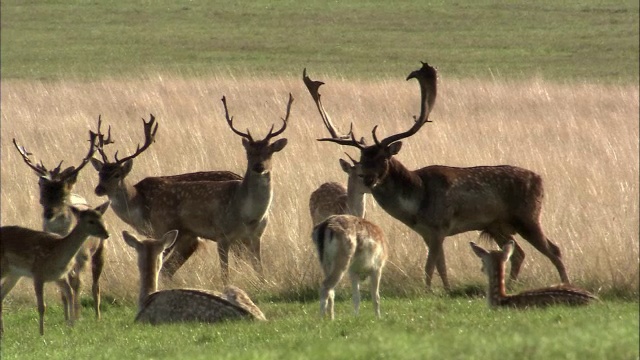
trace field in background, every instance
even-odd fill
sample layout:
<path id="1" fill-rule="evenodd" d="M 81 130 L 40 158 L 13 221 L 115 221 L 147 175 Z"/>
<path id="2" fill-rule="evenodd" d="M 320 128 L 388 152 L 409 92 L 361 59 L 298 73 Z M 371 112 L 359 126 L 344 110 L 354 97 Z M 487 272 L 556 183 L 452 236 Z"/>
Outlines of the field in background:
<path id="1" fill-rule="evenodd" d="M 300 78 L 225 78 L 188 79 L 159 75 L 127 81 L 110 80 L 75 82 L 3 81 L 2 101 L 1 212 L 2 225 L 17 224 L 34 228 L 41 227 L 36 177 L 10 145 L 13 137 L 50 168 L 64 159 L 66 164 L 75 166 L 85 154 L 89 128 L 95 130 L 98 114 L 111 127 L 116 144 L 110 150 L 131 153 L 142 140 L 142 119 L 153 113 L 160 124 L 156 144 L 135 160 L 130 179 L 136 182 L 147 176 L 219 169 L 244 173 L 245 157 L 240 138 L 227 128 L 220 99 L 225 94 L 237 128 L 248 128 L 258 138 L 283 116 L 289 91 L 295 96 L 289 126 L 284 135 L 290 140 L 283 152 L 274 155 L 274 198 L 269 225 L 263 240 L 263 255 L 267 284 L 259 283 L 249 266 L 235 259 L 232 281 L 252 294 L 301 298 L 310 293 L 314 299 L 321 274 L 310 238 L 309 194 L 324 181 L 345 181 L 337 160 L 346 151 L 357 158 L 353 150 L 313 140 L 326 134 L 316 109 Z M 576 283 L 604 296 L 616 294 L 633 299 L 638 297 L 638 85 L 558 85 L 538 79 L 526 81 L 482 81 L 449 79 L 443 74 L 432 122 L 405 143 L 398 157 L 410 168 L 436 164 L 458 166 L 513 164 L 541 173 L 547 187 L 541 222 L 547 235 L 561 247 L 570 276 Z M 380 136 L 408 128 L 419 109 L 419 92 L 417 82 L 393 81 L 346 81 L 311 71 L 311 77 L 326 80 L 322 100 L 337 126 L 346 129 L 352 121 L 357 135 L 370 137 L 370 129 L 378 123 Z M 367 217 L 385 229 L 391 244 L 390 261 L 383 275 L 382 292 L 386 296 L 422 293 L 425 247 L 420 237 L 384 213 L 370 198 Z M 120 232 L 130 228 L 109 211 L 106 216 L 110 232 L 103 286 L 103 294 L 132 304 L 137 296 L 137 274 L 134 256 L 121 239 Z M 455 287 L 484 284 L 479 263 L 470 250 L 467 242 L 478 238 L 475 232 L 448 238 L 444 246 L 451 278 Z M 215 245 L 207 242 L 166 287 L 184 286 L 220 289 L 221 283 Z M 527 254 L 519 286 L 529 287 L 556 283 L 560 279 L 550 262 L 525 242 L 520 240 Z M 89 164 L 81 173 L 75 190 L 96 205 L 107 199 L 92 195 L 98 175 Z M 24 281 L 9 298 L 34 300 L 30 281 Z"/>
<path id="2" fill-rule="evenodd" d="M 553 81 L 593 81 L 611 83 L 638 83 L 638 22 L 639 6 L 637 1 L 602 0 L 570 1 L 541 0 L 533 2 L 460 1 L 394 1 L 362 0 L 349 1 L 283 0 L 263 0 L 243 2 L 225 0 L 176 2 L 171 0 L 141 1 L 50 1 L 42 2 L 2 1 L 1 21 L 2 39 L 0 52 L 3 78 L 43 79 L 100 78 L 107 76 L 127 77 L 160 72 L 196 77 L 218 74 L 237 76 L 241 74 L 297 75 L 302 66 L 351 78 L 396 78 L 397 74 L 408 72 L 407 62 L 421 60 L 433 62 L 450 76 L 511 79 L 526 79 L 537 75 Z"/>

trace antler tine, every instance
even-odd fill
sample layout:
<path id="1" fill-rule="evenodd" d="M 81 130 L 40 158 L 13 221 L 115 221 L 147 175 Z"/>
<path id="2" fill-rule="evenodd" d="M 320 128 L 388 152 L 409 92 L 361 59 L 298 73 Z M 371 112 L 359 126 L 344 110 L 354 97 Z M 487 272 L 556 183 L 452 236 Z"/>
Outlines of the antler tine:
<path id="1" fill-rule="evenodd" d="M 357 161 L 350 156 L 349 153 L 345 152 L 345 153 L 349 159 L 350 159 L 353 164 L 354 165 L 360 164 L 359 163 L 359 161 Z"/>
<path id="2" fill-rule="evenodd" d="M 97 146 L 96 141 L 99 135 L 93 132 L 94 131 L 89 131 L 90 139 L 89 138 L 90 146 L 88 153 L 77 167 L 70 167 L 71 171 L 70 169 L 67 173 L 67 170 L 64 171 L 62 176 L 65 178 L 68 178 L 78 173 L 89 161 L 92 158 Z"/>
<path id="3" fill-rule="evenodd" d="M 225 112 L 225 117 L 228 124 L 232 131 L 238 135 L 242 137 L 246 138 L 251 141 L 253 141 L 253 139 L 248 130 L 247 129 L 247 133 L 244 133 L 234 128 L 233 123 L 233 117 L 230 117 L 229 114 L 225 96 L 223 96 L 221 100 L 223 104 Z"/>
<path id="4" fill-rule="evenodd" d="M 410 129 L 403 133 L 395 134 L 383 139 L 382 141 L 378 141 L 376 134 L 377 126 L 374 127 L 372 131 L 373 139 L 377 145 L 385 147 L 396 141 L 413 135 L 427 122 L 429 122 L 428 117 L 434 105 L 437 93 L 437 69 L 431 66 L 427 63 L 423 62 L 421 68 L 409 74 L 407 80 L 414 78 L 418 80 L 421 92 L 421 109 L 420 114 L 415 120 L 414 124 Z"/>
<path id="5" fill-rule="evenodd" d="M 101 126 L 102 122 L 101 119 L 101 115 L 99 115 L 98 122 L 97 134 L 92 132 L 97 138 L 97 142 L 96 146 L 98 151 L 101 155 L 103 162 L 107 163 L 109 162 L 105 152 L 102 146 L 114 143 L 114 142 L 111 138 L 111 126 L 109 125 L 107 138 L 105 140 L 104 135 L 101 131 Z"/>
<path id="6" fill-rule="evenodd" d="M 142 117 L 143 122 L 145 141 L 142 147 L 138 144 L 137 148 L 135 153 L 122 159 L 117 159 L 117 151 L 114 157 L 117 163 L 122 163 L 136 157 L 146 150 L 155 140 L 155 136 L 159 125 L 155 122 L 155 118 L 153 114 L 150 114 L 150 119 L 147 123 Z"/>
<path id="7" fill-rule="evenodd" d="M 38 165 L 34 165 L 30 158 L 29 157 L 33 153 L 29 153 L 23 146 L 19 146 L 16 141 L 14 137 L 13 140 L 13 144 L 20 154 L 24 162 L 40 176 L 44 176 L 47 175 L 48 171 L 44 165 L 43 166 L 42 162 Z"/>
<path id="8" fill-rule="evenodd" d="M 326 84 L 321 81 L 314 81 L 309 78 L 306 73 L 306 67 L 303 71 L 303 81 L 305 84 L 317 107 L 324 124 L 330 134 L 332 138 L 349 138 L 348 134 L 346 135 L 339 135 L 332 123 L 322 104 L 321 100 L 321 96 L 319 92 L 320 86 Z"/>
<path id="9" fill-rule="evenodd" d="M 333 142 L 342 145 L 351 146 L 355 147 L 361 150 L 365 148 L 366 146 L 362 137 L 359 141 L 355 139 L 355 136 L 352 130 L 354 124 L 351 124 L 351 129 L 348 135 L 350 138 L 321 138 L 316 140 L 319 141 Z"/>
<path id="10" fill-rule="evenodd" d="M 288 123 L 288 119 L 290 115 L 291 106 L 294 99 L 291 93 L 289 93 L 289 98 L 286 110 L 286 113 L 284 118 L 282 118 L 283 124 L 281 128 L 277 131 L 274 133 L 272 133 L 273 129 L 273 124 L 268 134 L 265 139 L 266 140 L 277 136 L 284 132 L 286 128 Z"/>

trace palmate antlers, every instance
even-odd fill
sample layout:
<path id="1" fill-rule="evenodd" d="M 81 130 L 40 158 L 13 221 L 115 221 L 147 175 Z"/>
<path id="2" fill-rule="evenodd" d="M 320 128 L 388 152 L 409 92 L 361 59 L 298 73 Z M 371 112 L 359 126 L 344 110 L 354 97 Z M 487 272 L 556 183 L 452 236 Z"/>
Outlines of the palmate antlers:
<path id="1" fill-rule="evenodd" d="M 145 141 L 142 147 L 138 144 L 136 151 L 132 154 L 122 159 L 118 159 L 118 151 L 115 152 L 114 156 L 115 164 L 121 164 L 136 157 L 142 153 L 155 141 L 155 137 L 158 127 L 153 114 L 150 114 L 150 118 L 148 122 L 143 119 Z M 106 137 L 101 131 L 101 116 L 98 117 L 98 134 L 97 132 L 98 139 L 97 150 L 101 155 L 104 163 L 110 163 L 103 147 L 108 144 L 115 143 L 111 138 L 111 127 L 108 128 L 108 133 Z"/>

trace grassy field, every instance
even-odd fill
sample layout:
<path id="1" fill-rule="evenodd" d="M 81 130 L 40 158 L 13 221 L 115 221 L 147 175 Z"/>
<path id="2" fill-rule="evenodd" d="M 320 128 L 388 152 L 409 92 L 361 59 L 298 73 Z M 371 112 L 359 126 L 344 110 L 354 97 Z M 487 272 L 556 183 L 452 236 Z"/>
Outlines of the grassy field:
<path id="1" fill-rule="evenodd" d="M 245 160 L 240 139 L 227 128 L 220 98 L 225 95 L 236 124 L 260 137 L 284 115 L 288 92 L 294 96 L 286 149 L 274 156 L 274 200 L 262 250 L 267 283 L 260 283 L 249 266 L 239 259 L 232 260 L 232 280 L 255 298 L 270 321 L 264 324 L 179 325 L 151 329 L 132 324 L 138 287 L 134 255 L 119 236 L 122 230 L 132 230 L 109 210 L 105 217 L 112 236 L 107 242 L 107 264 L 103 275 L 104 319 L 97 324 L 85 308 L 85 318 L 71 330 L 64 325 L 55 286 L 47 286 L 46 337 L 39 338 L 32 283 L 23 280 L 4 301 L 5 336 L 1 351 L 5 358 L 84 357 L 97 353 L 99 358 L 210 358 L 299 358 L 330 357 L 417 358 L 431 357 L 462 358 L 638 358 L 639 214 L 638 3 L 586 2 L 582 4 L 547 2 L 510 6 L 478 1 L 472 4 L 352 2 L 323 5 L 319 2 L 267 2 L 241 6 L 231 3 L 148 6 L 141 4 L 74 2 L 42 4 L 2 2 L 2 57 L 0 150 L 0 217 L 3 225 L 41 226 L 36 177 L 11 146 L 14 138 L 48 166 L 77 164 L 86 152 L 87 129 L 95 129 L 98 114 L 111 128 L 120 154 L 133 152 L 142 139 L 142 118 L 153 112 L 160 125 L 156 143 L 136 160 L 130 178 L 134 183 L 148 176 L 217 169 L 244 172 Z M 405 130 L 419 110 L 418 85 L 403 80 L 424 59 L 440 68 L 440 88 L 431 123 L 406 142 L 398 158 L 411 169 L 435 163 L 456 166 L 511 164 L 537 171 L 545 181 L 546 195 L 541 222 L 546 233 L 561 248 L 571 280 L 599 295 L 604 302 L 588 308 L 517 311 L 488 311 L 484 300 L 476 296 L 486 281 L 467 241 L 477 241 L 477 233 L 461 234 L 445 241 L 445 253 L 455 296 L 442 295 L 439 279 L 435 279 L 436 295 L 423 294 L 424 243 L 417 235 L 384 213 L 370 198 L 367 217 L 384 229 L 391 243 L 390 260 L 381 280 L 383 320 L 374 321 L 367 295 L 359 318 L 352 317 L 347 288 L 339 290 L 336 322 L 318 322 L 317 291 L 321 275 L 310 237 L 309 194 L 324 181 L 346 181 L 337 160 L 347 149 L 313 140 L 326 134 L 300 77 L 305 66 L 312 77 L 324 80 L 323 103 L 341 129 L 353 121 L 357 135 L 370 136 L 370 129 L 378 123 L 380 136 Z M 222 287 L 215 244 L 207 242 L 164 288 L 183 287 L 218 289 Z M 556 283 L 559 277 L 549 261 L 518 237 L 527 255 L 519 283 L 510 285 L 513 291 Z M 75 190 L 95 205 L 105 200 L 93 194 L 98 174 L 89 166 L 81 172 Z"/>
<path id="2" fill-rule="evenodd" d="M 576 80 L 625 83 L 638 81 L 638 20 L 639 6 L 636 0 L 501 2 L 484 0 L 470 2 L 428 1 L 367 1 L 263 0 L 248 2 L 224 1 L 117 1 L 101 2 L 78 0 L 38 2 L 3 1 L 1 18 L 2 42 L 2 78 L 40 78 L 44 79 L 97 78 L 108 76 L 136 76 L 141 73 L 169 72 L 186 76 L 221 74 L 236 76 L 247 74 L 294 76 L 305 66 L 324 72 L 352 78 L 393 78 L 408 71 L 407 62 L 429 60 L 450 76 L 490 78 L 528 78 L 535 75 L 555 81 Z"/>

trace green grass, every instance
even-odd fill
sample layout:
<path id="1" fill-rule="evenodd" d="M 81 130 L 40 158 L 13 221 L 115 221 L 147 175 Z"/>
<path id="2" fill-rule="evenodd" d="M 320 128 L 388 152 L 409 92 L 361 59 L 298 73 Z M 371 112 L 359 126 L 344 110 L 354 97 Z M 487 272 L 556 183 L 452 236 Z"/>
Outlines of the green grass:
<path id="1" fill-rule="evenodd" d="M 438 1 L 317 1 L 265 0 L 250 2 L 222 1 L 199 1 L 179 2 L 164 0 L 149 3 L 140 1 L 49 1 L 43 2 L 3 1 L 1 19 L 2 40 L 1 49 L 2 78 L 39 78 L 43 79 L 119 77 L 145 73 L 168 72 L 191 76 L 215 73 L 298 76 L 303 67 L 313 68 L 313 73 L 330 72 L 342 76 L 374 79 L 408 73 L 420 59 L 439 65 L 442 74 L 451 77 L 475 77 L 528 78 L 534 76 L 561 81 L 593 81 L 613 83 L 633 83 L 638 81 L 639 6 L 637 1 L 562 1 L 550 0 L 512 3 L 489 1 L 460 2 Z"/>
<path id="2" fill-rule="evenodd" d="M 5 314 L 5 338 L 2 344 L 3 359 L 88 359 L 147 359 L 152 358 L 215 359 L 385 359 L 463 358 L 468 359 L 638 359 L 638 303 L 607 301 L 583 308 L 560 307 L 519 311 L 507 309 L 489 310 L 484 300 L 477 298 L 434 296 L 410 299 L 382 298 L 383 319 L 375 320 L 368 298 L 363 302 L 360 317 L 353 317 L 350 301 L 346 298 L 336 303 L 336 321 L 320 321 L 317 302 L 259 303 L 269 321 L 264 323 L 234 322 L 213 325 L 197 324 L 178 324 L 153 327 L 132 323 L 136 312 L 132 306 L 106 306 L 102 320 L 97 322 L 92 318 L 90 308 L 84 308 L 85 317 L 72 328 L 65 326 L 59 306 L 54 307 L 45 318 L 45 337 L 38 336 L 36 308 L 25 308 Z"/>

